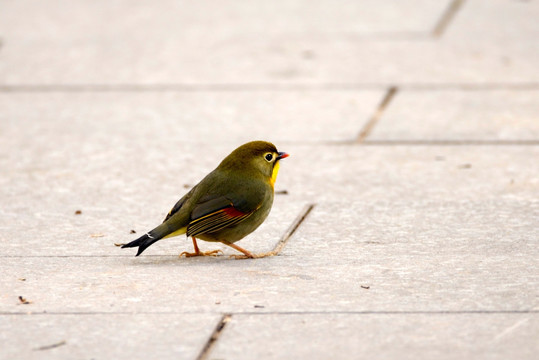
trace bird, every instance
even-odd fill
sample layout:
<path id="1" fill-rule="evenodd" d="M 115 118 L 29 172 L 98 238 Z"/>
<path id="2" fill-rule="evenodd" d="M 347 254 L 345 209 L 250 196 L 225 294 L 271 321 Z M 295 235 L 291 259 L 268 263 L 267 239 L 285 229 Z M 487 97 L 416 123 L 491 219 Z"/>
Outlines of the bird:
<path id="1" fill-rule="evenodd" d="M 217 256 L 220 250 L 203 252 L 198 248 L 197 239 L 225 244 L 244 254 L 232 256 L 238 259 L 243 258 L 257 258 L 276 254 L 270 253 L 255 254 L 235 244 L 260 226 L 270 213 L 274 197 L 274 186 L 279 169 L 281 160 L 289 156 L 286 152 L 278 152 L 274 144 L 264 141 L 252 141 L 238 147 L 222 160 L 220 164 L 197 184 L 172 207 L 161 224 L 132 242 L 120 246 L 124 248 L 138 247 L 137 256 L 154 243 L 160 240 L 184 234 L 192 238 L 194 252 L 182 252 L 179 256 Z"/>

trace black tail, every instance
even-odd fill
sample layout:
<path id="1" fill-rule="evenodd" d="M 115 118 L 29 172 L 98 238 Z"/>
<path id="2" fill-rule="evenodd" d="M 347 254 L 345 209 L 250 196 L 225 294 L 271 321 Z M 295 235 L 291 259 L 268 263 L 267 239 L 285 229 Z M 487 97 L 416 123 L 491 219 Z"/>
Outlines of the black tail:
<path id="1" fill-rule="evenodd" d="M 161 237 L 159 237 L 152 235 L 152 231 L 131 242 L 120 247 L 122 248 L 126 248 L 137 247 L 138 245 L 138 250 L 136 256 L 139 256 L 143 251 L 154 243 L 161 239 Z"/>

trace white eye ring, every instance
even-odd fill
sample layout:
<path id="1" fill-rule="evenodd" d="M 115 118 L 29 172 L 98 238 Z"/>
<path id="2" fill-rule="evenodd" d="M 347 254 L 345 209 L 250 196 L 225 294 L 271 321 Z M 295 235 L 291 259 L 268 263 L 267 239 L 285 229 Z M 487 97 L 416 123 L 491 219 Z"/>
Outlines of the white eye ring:
<path id="1" fill-rule="evenodd" d="M 273 159 L 273 154 L 271 153 L 266 153 L 264 156 L 264 158 L 266 161 L 271 162 Z"/>

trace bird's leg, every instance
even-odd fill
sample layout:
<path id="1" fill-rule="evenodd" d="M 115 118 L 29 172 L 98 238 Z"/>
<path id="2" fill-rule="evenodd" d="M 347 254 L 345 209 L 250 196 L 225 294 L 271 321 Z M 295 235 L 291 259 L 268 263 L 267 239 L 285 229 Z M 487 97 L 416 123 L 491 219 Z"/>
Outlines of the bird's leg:
<path id="1" fill-rule="evenodd" d="M 232 255 L 230 256 L 236 259 L 237 259 L 260 258 L 277 255 L 277 253 L 273 251 L 271 252 L 262 253 L 258 254 L 254 254 L 245 249 L 244 249 L 239 246 L 234 244 L 227 241 L 222 241 L 220 242 L 235 249 L 243 253 L 245 255 Z"/>
<path id="2" fill-rule="evenodd" d="M 183 252 L 178 256 L 180 257 L 184 256 L 188 257 L 203 256 L 216 256 L 219 252 L 223 253 L 222 252 L 221 250 L 216 250 L 204 252 L 201 252 L 198 247 L 196 240 L 196 239 L 193 235 L 192 239 L 194 247 L 195 253 Z"/>

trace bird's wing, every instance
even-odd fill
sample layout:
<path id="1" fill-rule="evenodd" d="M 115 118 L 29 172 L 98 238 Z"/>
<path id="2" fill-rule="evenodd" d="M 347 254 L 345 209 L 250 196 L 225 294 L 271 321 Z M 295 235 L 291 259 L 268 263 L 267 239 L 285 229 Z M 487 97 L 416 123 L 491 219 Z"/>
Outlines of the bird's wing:
<path id="1" fill-rule="evenodd" d="M 169 212 L 166 217 L 163 221 L 163 223 L 165 222 L 177 212 L 178 212 L 186 201 L 191 197 L 195 190 L 196 186 L 195 186 L 177 202 Z"/>
<path id="2" fill-rule="evenodd" d="M 198 203 L 194 208 L 191 215 L 192 219 L 187 228 L 187 236 L 195 236 L 204 233 L 211 233 L 236 224 L 244 220 L 252 214 L 258 207 L 254 208 L 250 211 L 240 210 L 235 206 L 233 202 L 226 197 L 220 196 Z"/>

